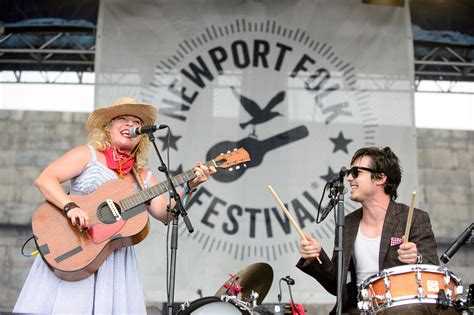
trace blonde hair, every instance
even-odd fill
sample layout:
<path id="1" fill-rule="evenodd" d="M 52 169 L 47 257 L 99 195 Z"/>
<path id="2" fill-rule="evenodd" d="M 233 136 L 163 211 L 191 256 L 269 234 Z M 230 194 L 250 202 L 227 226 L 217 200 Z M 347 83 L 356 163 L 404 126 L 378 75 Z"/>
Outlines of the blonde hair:
<path id="1" fill-rule="evenodd" d="M 104 151 L 108 147 L 111 145 L 110 133 L 111 121 L 105 126 L 100 128 L 96 128 L 91 131 L 88 135 L 88 142 L 91 146 L 100 151 Z M 147 136 L 142 135 L 140 141 L 137 146 L 135 150 L 135 161 L 134 168 L 139 174 L 144 168 L 148 161 L 147 156 L 148 151 L 150 146 L 150 142 Z"/>

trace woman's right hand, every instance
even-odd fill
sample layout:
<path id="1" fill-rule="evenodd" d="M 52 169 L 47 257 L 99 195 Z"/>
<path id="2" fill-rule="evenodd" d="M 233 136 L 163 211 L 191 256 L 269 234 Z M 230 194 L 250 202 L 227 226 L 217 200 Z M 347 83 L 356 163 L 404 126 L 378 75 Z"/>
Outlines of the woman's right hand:
<path id="1" fill-rule="evenodd" d="M 306 237 L 307 240 L 301 239 L 300 244 L 300 248 L 299 248 L 302 259 L 303 258 L 307 260 L 313 260 L 319 257 L 319 255 L 321 251 L 321 247 L 320 243 L 313 238 L 308 234 L 304 233 Z"/>
<path id="2" fill-rule="evenodd" d="M 72 209 L 67 212 L 67 216 L 71 221 L 72 226 L 77 226 L 78 223 L 82 229 L 87 228 L 90 226 L 90 220 L 88 215 L 87 212 L 78 207 Z"/>

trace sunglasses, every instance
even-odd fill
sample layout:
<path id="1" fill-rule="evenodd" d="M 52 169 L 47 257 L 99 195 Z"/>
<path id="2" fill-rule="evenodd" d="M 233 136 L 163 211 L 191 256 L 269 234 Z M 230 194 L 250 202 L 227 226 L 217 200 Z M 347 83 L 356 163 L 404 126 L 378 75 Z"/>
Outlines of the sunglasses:
<path id="1" fill-rule="evenodd" d="M 347 171 L 346 175 L 347 177 L 350 173 L 351 174 L 353 178 L 357 178 L 361 170 L 367 171 L 373 173 L 384 173 L 381 171 L 365 167 L 362 167 L 354 166 Z"/>

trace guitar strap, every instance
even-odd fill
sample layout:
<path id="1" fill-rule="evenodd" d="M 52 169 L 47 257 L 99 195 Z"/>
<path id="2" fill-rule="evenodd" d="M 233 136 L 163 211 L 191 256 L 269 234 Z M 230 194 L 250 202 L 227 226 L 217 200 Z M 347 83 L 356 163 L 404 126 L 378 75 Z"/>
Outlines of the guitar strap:
<path id="1" fill-rule="evenodd" d="M 132 168 L 132 172 L 135 177 L 136 180 L 141 190 L 144 190 L 145 188 L 144 183 L 139 173 L 137 172 L 135 168 Z"/>

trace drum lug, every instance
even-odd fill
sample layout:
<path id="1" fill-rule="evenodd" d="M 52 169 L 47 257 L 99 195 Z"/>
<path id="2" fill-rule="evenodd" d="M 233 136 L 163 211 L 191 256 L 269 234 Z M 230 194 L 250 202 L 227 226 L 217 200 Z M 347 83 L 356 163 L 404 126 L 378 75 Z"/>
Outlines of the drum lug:
<path id="1" fill-rule="evenodd" d="M 420 302 L 424 297 L 423 293 L 422 280 L 422 276 L 421 269 L 418 267 L 416 267 L 416 281 L 418 286 L 417 291 L 417 297 Z"/>
<path id="2" fill-rule="evenodd" d="M 368 297 L 368 290 L 366 289 L 361 289 L 359 292 L 359 299 L 364 300 L 366 300 Z"/>
<path id="3" fill-rule="evenodd" d="M 444 278 L 445 289 L 446 288 L 448 288 L 451 281 L 451 279 L 449 275 L 446 275 Z"/>
<path id="4" fill-rule="evenodd" d="M 420 271 L 421 270 L 417 268 L 416 277 L 417 283 L 420 287 L 422 279 L 422 275 Z"/>
<path id="5" fill-rule="evenodd" d="M 390 290 L 388 290 L 384 295 L 385 298 L 387 302 L 387 306 L 391 306 L 392 302 L 392 296 L 390 292 Z"/>
<path id="6" fill-rule="evenodd" d="M 390 279 L 389 279 L 387 274 L 385 274 L 384 279 L 384 285 L 386 289 L 386 290 L 390 291 Z"/>
<path id="7" fill-rule="evenodd" d="M 420 285 L 419 284 L 417 291 L 417 296 L 420 302 L 422 299 L 423 297 L 424 299 L 423 291 L 423 287 Z"/>

